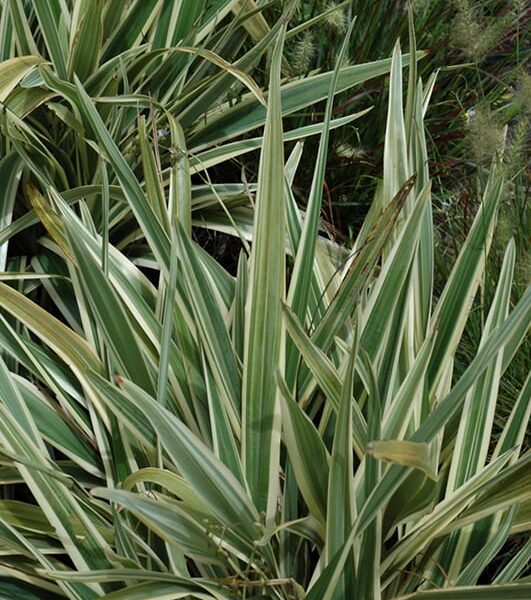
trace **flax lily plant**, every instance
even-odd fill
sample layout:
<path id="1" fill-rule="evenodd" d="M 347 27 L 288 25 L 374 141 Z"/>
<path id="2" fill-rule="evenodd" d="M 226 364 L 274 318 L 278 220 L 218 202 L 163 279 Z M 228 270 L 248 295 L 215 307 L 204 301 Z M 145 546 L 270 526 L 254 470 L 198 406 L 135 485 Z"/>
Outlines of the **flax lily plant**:
<path id="1" fill-rule="evenodd" d="M 233 0 L 174 2 L 155 0 L 120 1 L 6 0 L 0 3 L 0 152 L 0 346 L 0 597 L 29 599 L 305 598 L 315 600 L 418 598 L 530 598 L 531 584 L 523 575 L 530 552 L 529 542 L 512 555 L 483 586 L 482 579 L 510 537 L 529 529 L 531 455 L 522 451 L 531 387 L 528 379 L 498 440 L 491 439 L 499 381 L 525 338 L 531 311 L 531 293 L 511 299 L 515 245 L 509 243 L 478 351 L 460 377 L 454 374 L 454 357 L 481 282 L 504 188 L 503 177 L 494 165 L 474 223 L 440 295 L 434 296 L 431 187 L 423 122 L 435 80 L 416 80 L 416 51 L 406 58 L 397 43 L 392 59 L 342 68 L 352 24 L 333 72 L 293 79 L 283 51 L 293 2 L 275 24 L 267 23 L 260 2 Z M 385 73 L 391 78 L 383 180 L 353 247 L 347 249 L 324 236 L 319 220 L 329 132 L 361 115 L 331 119 L 335 94 Z M 225 231 L 242 243 L 236 274 L 232 274 L 194 241 L 195 227 Z M 313 182 L 303 211 L 294 200 L 293 184 L 307 135 L 320 135 Z M 260 148 L 257 182 L 212 181 L 208 170 Z M 325 99 L 324 121 L 298 130 L 283 131 L 283 116 Z M 262 90 L 253 74 L 267 63 L 268 90 Z M 402 90 L 403 67 L 409 71 L 407 91 Z"/>

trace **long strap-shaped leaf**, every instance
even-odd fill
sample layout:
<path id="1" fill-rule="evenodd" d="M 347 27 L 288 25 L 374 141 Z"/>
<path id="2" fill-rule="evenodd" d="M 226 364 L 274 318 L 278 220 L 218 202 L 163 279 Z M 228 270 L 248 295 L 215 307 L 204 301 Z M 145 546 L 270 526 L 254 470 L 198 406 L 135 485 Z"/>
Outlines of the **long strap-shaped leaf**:
<path id="1" fill-rule="evenodd" d="M 67 55 L 68 51 L 67 28 L 68 24 L 65 21 L 65 14 L 62 9 L 58 0 L 47 0 L 45 3 L 38 0 L 33 0 L 32 4 L 40 25 L 40 29 L 45 41 L 50 57 L 59 76 L 63 79 L 67 79 Z M 61 25 L 65 28 L 61 30 Z"/>
<path id="2" fill-rule="evenodd" d="M 316 163 L 301 237 L 295 258 L 288 296 L 288 301 L 293 311 L 300 321 L 304 324 L 306 318 L 311 286 L 309 282 L 313 276 L 314 262 L 319 226 L 327 157 L 330 126 L 334 98 L 341 64 L 343 60 L 354 24 L 353 19 L 344 39 L 330 85 Z M 296 373 L 296 366 L 299 354 L 293 343 L 288 343 L 286 350 L 286 380 L 289 386 L 293 386 Z"/>
<path id="3" fill-rule="evenodd" d="M 412 594 L 396 598 L 396 600 L 461 600 L 465 599 L 469 600 L 527 600 L 531 595 L 531 583 L 522 583 L 517 585 L 503 585 L 483 586 L 459 587 L 447 589 L 431 590 Z"/>
<path id="4" fill-rule="evenodd" d="M 158 593 L 170 594 L 172 598 L 188 597 L 203 598 L 229 599 L 234 596 L 227 594 L 220 584 L 211 582 L 205 579 L 180 577 L 176 575 L 168 573 L 129 568 L 114 568 L 116 569 L 78 572 L 51 570 L 47 571 L 54 579 L 75 582 L 91 583 L 96 582 L 142 580 L 143 584 L 130 586 L 111 595 L 115 598 L 131 599 L 140 597 L 151 600 L 158 597 Z M 132 589 L 139 591 L 143 595 L 135 595 L 135 591 L 129 594 Z M 200 594 L 203 589 L 207 594 Z M 145 595 L 139 590 L 145 590 Z"/>
<path id="5" fill-rule="evenodd" d="M 356 357 L 358 348 L 358 342 L 357 337 L 349 355 L 347 367 L 341 392 L 339 410 L 337 416 L 330 465 L 328 485 L 325 560 L 329 560 L 342 546 L 353 521 L 354 505 L 353 473 L 352 426 L 353 406 L 355 402 L 352 396 Z M 351 569 L 346 569 L 339 581 L 334 597 L 338 600 L 353 593 L 353 574 L 354 562 Z"/>
<path id="6" fill-rule="evenodd" d="M 330 457 L 328 451 L 314 424 L 295 401 L 290 391 L 282 378 L 279 378 L 279 385 L 283 397 L 282 410 L 283 441 L 286 446 L 298 487 L 309 509 L 311 515 L 317 519 L 322 527 L 326 522 L 327 491 Z"/>
<path id="7" fill-rule="evenodd" d="M 70 76 L 74 73 L 79 77 L 81 81 L 85 81 L 96 69 L 100 52 L 103 33 L 103 0 L 80 0 L 77 4 L 73 17 L 77 17 L 75 23 L 72 23 L 71 40 L 71 44 L 68 59 L 69 74 Z"/>
<path id="8" fill-rule="evenodd" d="M 266 514 L 268 521 L 272 520 L 276 507 L 278 484 L 280 437 L 280 411 L 276 380 L 276 374 L 281 364 L 283 333 L 281 303 L 284 297 L 285 277 L 285 232 L 283 140 L 280 95 L 280 74 L 283 44 L 286 28 L 285 24 L 275 47 L 272 60 L 269 97 L 263 149 L 260 161 L 256 205 L 254 243 L 251 261 L 250 285 L 247 310 L 248 314 L 245 330 L 245 346 L 242 394 L 243 411 L 242 450 L 245 475 L 254 501 L 259 511 Z"/>

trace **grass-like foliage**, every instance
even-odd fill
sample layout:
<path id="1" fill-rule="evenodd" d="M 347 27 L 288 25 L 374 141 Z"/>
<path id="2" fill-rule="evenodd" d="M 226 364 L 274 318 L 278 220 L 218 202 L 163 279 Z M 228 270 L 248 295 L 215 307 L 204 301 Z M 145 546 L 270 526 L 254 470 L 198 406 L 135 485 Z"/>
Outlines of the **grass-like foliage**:
<path id="1" fill-rule="evenodd" d="M 233 0 L 166 2 L 158 0 L 5 0 L 0 3 L 0 270 L 0 598 L 146 600 L 182 598 L 387 599 L 530 598 L 531 584 L 524 574 L 530 550 L 529 543 L 501 559 L 507 540 L 530 529 L 530 454 L 521 451 L 531 406 L 529 378 L 519 392 L 501 436 L 491 437 L 500 381 L 525 338 L 531 315 L 531 291 L 512 300 L 515 242 L 508 243 L 480 340 L 466 369 L 454 370 L 454 360 L 482 280 L 505 184 L 502 171 L 494 161 L 481 204 L 441 294 L 434 295 L 432 194 L 423 123 L 435 81 L 416 79 L 417 54 L 402 55 L 398 42 L 391 59 L 343 67 L 353 24 L 342 24 L 343 44 L 335 70 L 297 79 L 285 50 L 286 39 L 331 19 L 329 11 L 294 30 L 288 25 L 298 2 L 286 2 L 278 22 L 267 23 L 260 2 Z M 382 182 L 352 249 L 329 240 L 319 226 L 330 130 L 363 115 L 332 118 L 335 95 L 382 74 L 390 77 Z M 236 273 L 212 258 L 194 239 L 194 226 L 224 232 L 242 241 Z M 319 135 L 320 142 L 304 211 L 296 202 L 292 191 L 306 136 Z M 284 132 L 283 116 L 326 100 L 324 120 Z M 259 148 L 258 181 L 237 180 L 231 159 Z M 403 70 L 410 72 L 407 90 L 402 89 Z"/>

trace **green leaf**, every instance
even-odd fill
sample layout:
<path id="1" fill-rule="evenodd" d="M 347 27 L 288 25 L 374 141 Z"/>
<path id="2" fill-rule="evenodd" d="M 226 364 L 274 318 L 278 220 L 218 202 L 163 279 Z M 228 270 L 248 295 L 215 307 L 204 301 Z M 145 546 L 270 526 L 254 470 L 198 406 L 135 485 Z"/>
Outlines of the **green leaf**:
<path id="1" fill-rule="evenodd" d="M 359 295 L 371 277 L 372 271 L 382 252 L 395 226 L 396 221 L 413 183 L 412 179 L 407 182 L 389 205 L 376 213 L 370 232 L 363 244 L 349 258 L 338 289 L 330 303 L 323 317 L 317 325 L 312 335 L 312 341 L 325 352 L 329 349 L 336 335 L 349 319 L 358 303 Z"/>
<path id="2" fill-rule="evenodd" d="M 170 219 L 176 217 L 184 229 L 187 235 L 191 235 L 192 202 L 191 181 L 190 177 L 191 169 L 188 156 L 185 136 L 182 128 L 179 122 L 170 114 L 167 114 L 172 142 L 175 154 L 173 158 L 174 163 L 170 173 L 170 200 L 169 204 L 170 210 Z"/>
<path id="3" fill-rule="evenodd" d="M 452 464 L 450 469 L 448 487 L 450 492 L 465 481 L 482 467 L 485 462 L 489 446 L 501 372 L 501 363 L 503 356 L 501 352 L 477 381 L 468 393 L 463 408 L 463 417 L 460 422 Z M 509 302 L 514 270 L 515 250 L 514 240 L 508 246 L 500 272 L 496 293 L 483 330 L 481 345 L 488 337 L 505 319 L 509 310 Z"/>
<path id="4" fill-rule="evenodd" d="M 64 596 L 29 584 L 23 581 L 18 581 L 13 578 L 9 579 L 0 576 L 0 596 L 6 598 L 15 598 L 18 600 L 59 600 L 65 597 Z"/>
<path id="5" fill-rule="evenodd" d="M 189 598 L 191 594 L 199 600 L 211 600 L 212 596 L 211 592 L 205 593 L 199 592 L 196 586 L 190 584 L 160 583 L 147 582 L 133 585 L 122 590 L 103 596 L 103 600 L 176 600 L 182 598 Z M 230 599 L 231 596 L 219 594 L 213 597 Z"/>
<path id="6" fill-rule="evenodd" d="M 531 538 L 529 538 L 525 544 L 521 548 L 511 560 L 497 576 L 494 580 L 493 584 L 506 584 L 511 583 L 519 578 L 520 574 L 525 571 L 528 565 L 531 552 Z"/>
<path id="7" fill-rule="evenodd" d="M 55 69 L 60 78 L 66 80 L 67 78 L 67 65 L 68 43 L 66 37 L 66 29 L 60 29 L 61 25 L 65 28 L 64 13 L 58 0 L 50 0 L 44 3 L 37 0 L 32 0 L 32 4 L 40 25 L 40 30 L 44 38 L 51 59 Z"/>
<path id="8" fill-rule="evenodd" d="M 398 192 L 410 175 L 408 167 L 405 126 L 403 113 L 402 92 L 402 58 L 399 41 L 397 40 L 393 52 L 391 67 L 389 101 L 385 141 L 384 158 L 383 199 L 384 205 L 391 201 Z"/>
<path id="9" fill-rule="evenodd" d="M 40 64 L 45 61 L 39 56 L 22 56 L 3 61 L 0 65 L 0 102 L 4 103 L 10 94 L 25 76 L 33 70 L 36 65 Z"/>
<path id="10" fill-rule="evenodd" d="M 354 511 L 353 460 L 352 437 L 353 405 L 355 401 L 352 396 L 353 390 L 354 369 L 358 347 L 358 340 L 356 339 L 349 354 L 347 367 L 341 392 L 339 409 L 337 415 L 328 482 L 325 558 L 325 564 L 340 550 L 351 527 Z M 346 571 L 338 582 L 334 597 L 340 599 L 353 592 L 353 583 L 352 571 Z M 352 560 L 352 570 L 355 565 Z"/>
<path id="11" fill-rule="evenodd" d="M 59 471 L 56 476 L 50 476 L 54 471 L 40 449 L 6 408 L 0 403 L 0 443 L 21 461 L 17 465 L 20 472 L 47 519 L 56 532 L 69 556 L 78 569 L 109 568 L 109 557 L 112 556 L 112 551 L 91 518 L 91 513 L 83 510 L 79 501 L 65 484 L 65 478 Z M 71 591 L 72 597 L 78 599 L 95 597 L 92 593 L 82 596 L 83 586 L 66 584 L 65 587 Z M 101 592 L 99 585 L 96 589 Z"/>
<path id="12" fill-rule="evenodd" d="M 502 325 L 493 332 L 463 375 L 448 395 L 432 412 L 412 437 L 413 442 L 427 442 L 432 440 L 438 432 L 459 409 L 469 388 L 508 339 L 514 336 L 521 341 L 525 336 L 531 317 L 531 288 L 528 289 Z M 316 600 L 330 593 L 343 569 L 353 542 L 370 524 L 407 475 L 407 468 L 393 465 L 385 474 L 364 503 L 359 512 L 349 535 L 342 549 L 322 573 L 308 596 L 309 600 Z"/>
<path id="13" fill-rule="evenodd" d="M 317 430 L 312 422 L 295 401 L 285 383 L 279 376 L 279 385 L 282 396 L 282 415 L 283 441 L 286 446 L 298 487 L 313 517 L 317 519 L 322 527 L 326 522 L 327 491 L 330 456 Z"/>
<path id="14" fill-rule="evenodd" d="M 405 220 L 403 227 L 382 267 L 379 278 L 375 282 L 373 291 L 364 314 L 364 327 L 361 334 L 360 345 L 368 354 L 372 361 L 376 363 L 377 358 L 387 339 L 389 325 L 394 312 L 399 304 L 401 293 L 407 283 L 408 276 L 418 243 L 420 229 L 430 196 L 430 190 L 428 186 L 420 193 Z"/>
<path id="15" fill-rule="evenodd" d="M 143 37 L 143 31 L 147 31 L 160 8 L 161 0 L 134 0 L 126 13 L 122 4 L 118 2 L 115 7 L 115 13 L 108 11 L 107 15 L 117 18 L 107 19 L 104 35 L 106 41 L 103 50 L 102 60 L 106 61 L 126 50 L 138 46 Z"/>
<path id="16" fill-rule="evenodd" d="M 531 584 L 526 583 L 515 585 L 496 585 L 463 587 L 459 587 L 446 589 L 422 591 L 404 596 L 397 597 L 396 600 L 461 600 L 465 599 L 492 600 L 527 600 L 531 594 Z"/>
<path id="17" fill-rule="evenodd" d="M 145 570 L 116 568 L 111 570 L 98 570 L 81 572 L 65 571 L 50 571 L 46 573 L 55 579 L 69 581 L 76 581 L 89 583 L 96 582 L 107 582 L 116 581 L 133 582 L 132 585 L 104 597 L 127 598 L 126 594 L 131 592 L 131 598 L 159 598 L 159 594 L 167 594 L 169 589 L 174 598 L 191 595 L 195 598 L 217 598 L 221 599 L 230 598 L 220 586 L 203 579 L 196 578 L 192 579 L 181 577 L 167 573 Z M 140 579 L 144 579 L 144 584 L 134 584 Z M 148 590 L 154 596 L 145 596 Z M 208 592 L 213 595 L 206 596 L 203 592 Z"/>
<path id="18" fill-rule="evenodd" d="M 272 59 L 267 116 L 258 176 L 253 245 L 245 333 L 245 346 L 242 391 L 243 418 L 242 431 L 242 452 L 245 477 L 255 504 L 259 511 L 265 515 L 268 525 L 272 524 L 277 505 L 280 440 L 280 410 L 276 379 L 276 374 L 281 365 L 284 344 L 281 308 L 285 284 L 285 264 L 284 243 L 285 235 L 284 186 L 283 173 L 284 165 L 280 86 L 280 67 L 286 26 L 284 26 L 275 46 Z"/>
<path id="19" fill-rule="evenodd" d="M 215 65 L 225 71 L 229 73 L 243 84 L 253 94 L 260 104 L 266 107 L 267 105 L 261 90 L 253 78 L 230 63 L 214 52 L 202 48 L 181 46 L 173 50 L 199 56 Z"/>
<path id="20" fill-rule="evenodd" d="M 433 445 L 402 440 L 376 440 L 370 442 L 367 448 L 367 452 L 376 459 L 419 469 L 434 481 L 438 479 L 437 471 L 438 455 Z"/>
<path id="21" fill-rule="evenodd" d="M 515 505 L 508 511 L 504 515 L 497 530 L 492 537 L 489 538 L 487 542 L 462 570 L 456 582 L 457 586 L 475 585 L 481 575 L 495 557 L 507 540 L 510 533 L 512 524 L 518 507 Z"/>
<path id="22" fill-rule="evenodd" d="M 83 82 L 96 71 L 103 37 L 103 0 L 82 0 L 76 5 L 79 15 L 75 30 L 72 37 L 72 42 L 68 56 L 68 71 L 70 76 L 76 75 Z"/>
<path id="23" fill-rule="evenodd" d="M 134 487 L 138 485 L 141 490 L 141 484 L 148 482 L 161 486 L 179 498 L 182 503 L 198 511 L 209 512 L 202 505 L 200 498 L 193 491 L 183 478 L 173 472 L 166 469 L 152 468 L 141 469 L 130 475 L 127 479 L 122 482 L 122 487 L 125 491 L 129 491 Z"/>

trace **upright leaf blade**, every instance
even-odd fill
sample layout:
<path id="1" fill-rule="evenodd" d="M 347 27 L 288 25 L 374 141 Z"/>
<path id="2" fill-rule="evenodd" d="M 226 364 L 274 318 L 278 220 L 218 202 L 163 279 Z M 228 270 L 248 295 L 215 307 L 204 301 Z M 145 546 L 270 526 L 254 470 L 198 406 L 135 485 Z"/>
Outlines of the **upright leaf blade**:
<path id="1" fill-rule="evenodd" d="M 254 230 L 254 235 L 246 325 L 243 379 L 243 416 L 242 451 L 245 475 L 254 501 L 259 511 L 265 514 L 268 522 L 272 522 L 277 500 L 280 439 L 280 410 L 276 379 L 276 374 L 282 363 L 283 328 L 281 310 L 281 304 L 284 297 L 285 261 L 284 248 L 285 244 L 284 167 L 280 87 L 280 75 L 282 54 L 286 25 L 284 25 L 273 52 L 267 114 L 263 148 L 260 161 Z"/>
<path id="2" fill-rule="evenodd" d="M 40 29 L 46 43 L 49 54 L 57 73 L 61 79 L 67 80 L 67 63 L 68 43 L 66 37 L 66 25 L 62 8 L 58 0 L 49 0 L 45 3 L 38 0 L 33 0 L 32 4 L 40 24 Z M 61 23 L 65 29 L 60 29 Z M 60 22 L 63 18 L 63 23 Z"/>

